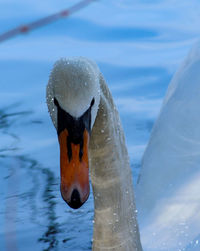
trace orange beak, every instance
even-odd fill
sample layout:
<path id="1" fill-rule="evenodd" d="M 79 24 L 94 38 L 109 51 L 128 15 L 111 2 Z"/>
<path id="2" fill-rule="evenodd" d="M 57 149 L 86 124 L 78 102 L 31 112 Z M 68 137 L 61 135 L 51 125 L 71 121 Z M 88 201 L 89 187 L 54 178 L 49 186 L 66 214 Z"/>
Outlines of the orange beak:
<path id="1" fill-rule="evenodd" d="M 89 193 L 89 169 L 88 156 L 89 134 L 85 128 L 83 135 L 83 141 L 82 145 L 78 144 L 71 143 L 69 139 L 69 133 L 67 129 L 64 129 L 58 136 L 60 147 L 60 163 L 61 183 L 60 188 L 62 197 L 70 207 L 76 209 L 82 206 L 83 203 L 88 199 Z"/>

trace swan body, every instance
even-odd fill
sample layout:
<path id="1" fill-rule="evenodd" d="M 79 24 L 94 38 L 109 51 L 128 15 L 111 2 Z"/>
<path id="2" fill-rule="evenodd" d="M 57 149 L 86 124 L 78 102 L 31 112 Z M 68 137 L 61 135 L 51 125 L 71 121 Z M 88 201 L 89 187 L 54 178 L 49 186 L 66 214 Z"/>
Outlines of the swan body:
<path id="1" fill-rule="evenodd" d="M 143 248 L 148 251 L 174 251 L 181 250 L 195 251 L 200 250 L 199 244 L 200 228 L 200 197 L 199 193 L 200 189 L 200 44 L 197 44 L 193 49 L 171 81 L 159 115 L 154 127 L 147 147 L 143 158 L 140 176 L 136 189 L 136 198 L 138 210 L 138 217 L 140 225 L 141 237 Z"/>
<path id="2" fill-rule="evenodd" d="M 80 176 L 64 175 L 72 161 L 75 169 L 78 164 L 77 170 L 79 171 L 81 164 L 86 171 L 88 165 L 90 166 L 90 174 L 94 197 L 94 205 L 95 211 L 94 218 L 93 251 L 113 250 L 114 251 L 140 251 L 142 250 L 136 217 L 136 210 L 133 191 L 132 176 L 130 168 L 128 155 L 125 143 L 124 135 L 118 113 L 108 88 L 103 77 L 95 63 L 85 58 L 76 58 L 72 59 L 62 59 L 57 62 L 53 68 L 47 88 L 47 103 L 50 115 L 58 134 L 61 151 L 68 153 L 61 153 L 61 185 L 61 193 L 65 201 L 71 206 L 76 208 L 86 201 L 88 192 L 88 187 L 82 184 Z M 65 120 L 79 128 L 77 124 L 79 120 L 85 128 L 81 137 L 83 140 L 83 156 L 81 160 L 79 151 L 79 161 L 73 161 L 78 155 L 77 151 L 80 149 L 77 142 L 71 143 L 72 151 L 72 156 L 67 151 L 66 145 L 70 132 L 75 133 L 70 126 L 61 121 L 61 116 Z M 72 185 L 68 180 L 72 176 L 75 177 Z M 87 159 L 87 148 L 88 150 L 88 164 Z M 65 130 L 64 125 L 69 128 Z M 86 118 L 90 118 L 88 123 Z M 83 182 L 87 182 L 87 177 Z M 85 141 L 88 142 L 85 147 Z M 63 157 L 64 154 L 69 156 Z M 78 205 L 76 200 L 79 200 Z"/>

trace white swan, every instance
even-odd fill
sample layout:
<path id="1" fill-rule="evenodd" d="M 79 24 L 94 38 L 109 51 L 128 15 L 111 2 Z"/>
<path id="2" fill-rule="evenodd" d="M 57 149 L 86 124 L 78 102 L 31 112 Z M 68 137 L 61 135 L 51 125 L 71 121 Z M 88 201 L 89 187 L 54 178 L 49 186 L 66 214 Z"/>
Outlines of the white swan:
<path id="1" fill-rule="evenodd" d="M 200 249 L 200 42 L 192 50 L 170 83 L 161 111 L 155 124 L 147 147 L 143 159 L 141 173 L 139 181 L 136 190 L 136 199 L 138 208 L 141 238 L 144 249 L 148 251 L 199 251 Z"/>
<path id="2" fill-rule="evenodd" d="M 89 193 L 88 166 L 88 154 L 90 161 L 90 173 L 93 189 L 95 209 L 93 243 L 93 250 L 98 251 L 104 250 L 123 251 L 142 251 L 135 211 L 135 206 L 131 173 L 127 151 L 125 144 L 124 135 L 117 110 L 107 86 L 96 64 L 88 59 L 82 58 L 75 58 L 73 59 L 62 59 L 57 62 L 52 70 L 47 88 L 47 105 L 54 125 L 57 130 L 60 146 L 61 191 L 63 199 L 73 208 L 78 208 L 87 200 Z M 88 144 L 89 146 L 89 155 L 88 152 Z"/>

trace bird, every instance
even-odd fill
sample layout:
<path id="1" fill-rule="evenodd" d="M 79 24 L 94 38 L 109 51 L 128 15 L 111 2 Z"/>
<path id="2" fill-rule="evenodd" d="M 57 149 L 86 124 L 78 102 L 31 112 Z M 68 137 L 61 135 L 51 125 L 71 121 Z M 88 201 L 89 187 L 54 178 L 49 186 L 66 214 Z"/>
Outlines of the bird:
<path id="1" fill-rule="evenodd" d="M 135 191 L 135 195 L 138 213 L 138 220 L 140 228 L 140 232 L 143 248 L 156 251 L 167 250 L 173 251 L 182 250 L 190 250 L 188 251 L 200 250 L 200 233 L 199 229 L 200 221 L 200 197 L 199 193 L 200 187 L 200 115 L 200 101 L 199 97 L 200 89 L 200 42 L 196 42 L 192 47 L 190 51 L 177 70 L 169 84 L 166 94 L 163 100 L 162 107 L 154 124 L 149 141 L 142 158 L 140 174 Z"/>
<path id="2" fill-rule="evenodd" d="M 89 180 L 91 179 L 94 201 L 94 219 L 92 251 L 110 250 L 123 251 L 142 251 L 139 230 L 137 220 L 137 213 L 134 196 L 132 177 L 127 149 L 124 134 L 120 120 L 119 114 L 115 105 L 111 94 L 103 76 L 95 62 L 84 57 L 74 57 L 72 58 L 62 58 L 55 62 L 49 78 L 46 90 L 46 100 L 50 116 L 57 132 L 58 140 L 60 148 L 60 189 L 62 198 L 71 208 L 76 209 L 81 207 L 87 201 L 90 191 Z"/>

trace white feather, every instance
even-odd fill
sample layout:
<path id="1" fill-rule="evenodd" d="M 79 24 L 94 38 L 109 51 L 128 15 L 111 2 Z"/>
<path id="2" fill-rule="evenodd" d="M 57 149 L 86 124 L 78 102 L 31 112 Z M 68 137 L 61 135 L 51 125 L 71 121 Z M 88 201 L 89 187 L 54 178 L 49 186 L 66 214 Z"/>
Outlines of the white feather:
<path id="1" fill-rule="evenodd" d="M 50 114 L 55 127 L 57 127 L 57 108 L 54 104 L 54 97 L 58 100 L 60 106 L 73 117 L 78 118 L 89 108 L 92 100 L 94 97 L 95 102 L 92 108 L 91 119 L 91 126 L 93 126 L 97 112 L 100 98 L 99 74 L 100 74 L 98 67 L 95 63 L 83 57 L 78 57 L 80 58 L 62 59 L 58 60 L 55 64 L 51 73 L 49 81 L 47 87 L 47 103 Z"/>

